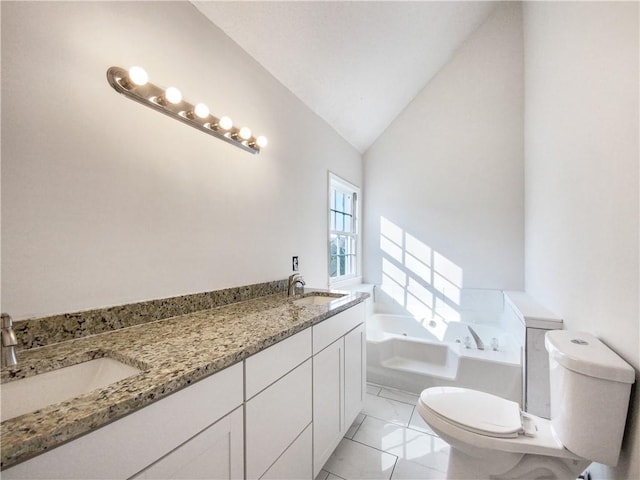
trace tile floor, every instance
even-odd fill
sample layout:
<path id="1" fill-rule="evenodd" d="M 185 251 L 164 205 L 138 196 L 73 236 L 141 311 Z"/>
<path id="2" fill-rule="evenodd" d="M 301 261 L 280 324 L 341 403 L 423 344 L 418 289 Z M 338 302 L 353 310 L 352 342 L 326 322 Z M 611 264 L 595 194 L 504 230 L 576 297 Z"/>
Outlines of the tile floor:
<path id="1" fill-rule="evenodd" d="M 316 480 L 362 480 L 366 479 L 383 480 L 423 480 L 444 479 L 447 466 L 449 446 L 436 436 L 424 422 L 414 408 L 419 396 L 373 384 L 368 384 L 364 409 L 350 428 L 336 450 L 323 467 Z"/>

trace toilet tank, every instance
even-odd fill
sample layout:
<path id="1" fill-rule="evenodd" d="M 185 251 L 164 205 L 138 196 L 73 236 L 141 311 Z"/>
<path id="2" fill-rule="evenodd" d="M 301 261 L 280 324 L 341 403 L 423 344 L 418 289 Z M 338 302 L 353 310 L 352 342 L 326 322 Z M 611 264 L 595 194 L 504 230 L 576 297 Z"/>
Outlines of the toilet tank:
<path id="1" fill-rule="evenodd" d="M 549 354 L 551 423 L 553 431 L 566 448 L 575 454 L 589 460 L 613 466 L 617 464 L 626 420 L 631 386 L 635 379 L 635 370 L 619 356 L 592 334 L 562 330 L 554 330 L 546 333 L 545 346 Z"/>

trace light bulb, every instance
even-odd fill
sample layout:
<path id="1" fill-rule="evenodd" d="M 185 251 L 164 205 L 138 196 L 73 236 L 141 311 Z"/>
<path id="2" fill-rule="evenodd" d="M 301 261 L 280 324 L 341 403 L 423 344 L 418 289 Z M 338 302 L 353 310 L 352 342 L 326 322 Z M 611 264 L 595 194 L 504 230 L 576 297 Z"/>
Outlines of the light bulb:
<path id="1" fill-rule="evenodd" d="M 219 127 L 224 130 L 228 130 L 232 128 L 233 124 L 232 120 L 228 117 L 226 116 L 222 116 L 224 117 L 221 117 L 218 123 Z"/>
<path id="2" fill-rule="evenodd" d="M 182 95 L 180 91 L 176 88 L 174 87 L 168 87 L 165 92 L 164 95 L 165 98 L 169 103 L 176 104 L 180 103 L 182 100 Z"/>
<path id="3" fill-rule="evenodd" d="M 261 148 L 263 148 L 267 146 L 268 142 L 267 138 L 264 136 L 258 136 L 256 140 L 256 145 Z"/>
<path id="4" fill-rule="evenodd" d="M 137 66 L 133 66 L 129 69 L 128 74 L 129 80 L 136 85 L 141 86 L 145 85 L 148 81 L 148 75 L 146 71 L 141 67 Z"/>
<path id="5" fill-rule="evenodd" d="M 242 139 L 247 140 L 251 138 L 251 131 L 250 129 L 246 127 L 242 127 L 239 132 L 239 135 Z"/>
<path id="6" fill-rule="evenodd" d="M 209 108 L 203 103 L 199 103 L 195 105 L 194 110 L 195 115 L 203 119 L 209 116 Z"/>

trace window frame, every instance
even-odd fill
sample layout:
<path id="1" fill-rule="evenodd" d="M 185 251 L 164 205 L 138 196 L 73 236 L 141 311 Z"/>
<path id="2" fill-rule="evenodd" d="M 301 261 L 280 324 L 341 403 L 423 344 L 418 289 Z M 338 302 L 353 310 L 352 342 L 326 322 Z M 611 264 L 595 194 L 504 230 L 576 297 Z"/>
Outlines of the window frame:
<path id="1" fill-rule="evenodd" d="M 334 287 L 338 284 L 350 282 L 359 279 L 360 265 L 361 260 L 360 255 L 361 247 L 360 228 L 360 217 L 361 201 L 360 188 L 329 171 L 328 176 L 327 201 L 327 258 L 328 262 L 327 266 L 328 282 L 329 287 Z M 331 276 L 331 265 L 332 257 L 336 257 L 339 255 L 332 255 L 331 248 L 331 241 L 333 235 L 338 235 L 349 238 L 353 247 L 353 253 L 347 254 L 352 257 L 352 270 L 344 275 Z M 351 231 L 337 230 L 332 230 L 332 224 L 331 220 L 333 212 L 340 213 L 345 213 L 331 208 L 332 195 L 334 190 L 338 191 L 345 194 L 351 195 L 352 211 L 352 227 Z"/>

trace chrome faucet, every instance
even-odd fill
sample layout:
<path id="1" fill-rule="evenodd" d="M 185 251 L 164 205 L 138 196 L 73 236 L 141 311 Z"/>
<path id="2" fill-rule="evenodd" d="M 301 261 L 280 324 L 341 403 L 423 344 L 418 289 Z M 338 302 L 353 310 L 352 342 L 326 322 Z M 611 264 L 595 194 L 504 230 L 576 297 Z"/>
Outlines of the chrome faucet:
<path id="1" fill-rule="evenodd" d="M 13 323 L 10 315 L 2 312 L 1 317 L 1 367 L 17 366 L 17 360 L 15 352 L 15 348 L 17 345 L 17 339 L 13 327 Z"/>
<path id="2" fill-rule="evenodd" d="M 304 286 L 306 285 L 305 281 L 300 273 L 295 273 L 291 275 L 290 274 L 288 281 L 288 296 L 292 296 L 295 292 L 295 288 L 298 283 Z"/>
<path id="3" fill-rule="evenodd" d="M 471 326 L 468 326 L 468 330 L 469 330 L 476 344 L 477 349 L 480 350 L 484 350 L 484 345 L 482 341 L 479 336 Z"/>

